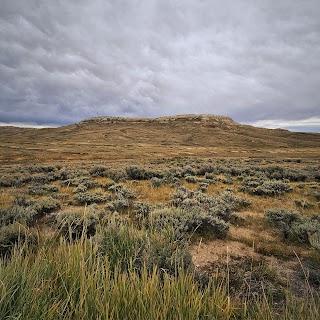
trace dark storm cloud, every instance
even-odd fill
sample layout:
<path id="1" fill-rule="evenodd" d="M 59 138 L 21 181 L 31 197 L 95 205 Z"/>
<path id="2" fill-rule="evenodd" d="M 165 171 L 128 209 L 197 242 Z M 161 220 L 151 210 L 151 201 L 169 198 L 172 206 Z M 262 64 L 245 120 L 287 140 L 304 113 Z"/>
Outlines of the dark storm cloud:
<path id="1" fill-rule="evenodd" d="M 187 113 L 208 113 L 228 115 L 241 122 L 272 121 L 283 120 L 294 121 L 320 118 L 320 19 L 320 4 L 318 0 L 238 1 L 186 0 L 182 1 L 148 0 L 35 1 L 2 0 L 0 14 L 0 123 L 23 122 L 67 124 L 89 117 L 101 115 L 134 116 L 156 116 Z"/>

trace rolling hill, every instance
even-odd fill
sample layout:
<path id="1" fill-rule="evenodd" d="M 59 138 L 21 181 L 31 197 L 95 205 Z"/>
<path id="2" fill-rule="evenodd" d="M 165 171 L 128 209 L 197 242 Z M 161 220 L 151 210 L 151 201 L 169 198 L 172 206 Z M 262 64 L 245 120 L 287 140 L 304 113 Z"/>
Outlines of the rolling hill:
<path id="1" fill-rule="evenodd" d="M 305 157 L 318 158 L 320 154 L 320 133 L 300 133 L 279 129 L 266 129 L 240 124 L 228 117 L 211 115 L 179 115 L 170 117 L 150 118 L 99 117 L 87 119 L 71 125 L 55 128 L 36 129 L 30 128 L 0 127 L 0 140 L 1 152 L 0 159 L 1 163 L 26 161 L 89 160 L 100 159 L 107 160 L 120 160 L 188 156 L 223 157 L 278 157 Z"/>

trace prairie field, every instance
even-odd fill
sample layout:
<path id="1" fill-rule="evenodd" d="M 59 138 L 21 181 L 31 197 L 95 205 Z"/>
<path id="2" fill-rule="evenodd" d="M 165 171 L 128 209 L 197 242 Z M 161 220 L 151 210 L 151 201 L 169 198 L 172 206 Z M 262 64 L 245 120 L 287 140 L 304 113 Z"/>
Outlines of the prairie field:
<path id="1" fill-rule="evenodd" d="M 320 184 L 320 134 L 291 133 L 283 130 L 259 129 L 234 123 L 231 119 L 206 118 L 189 119 L 152 121 L 96 120 L 54 129 L 30 129 L 2 128 L 1 142 L 0 215 L 0 319 L 320 319 Z"/>

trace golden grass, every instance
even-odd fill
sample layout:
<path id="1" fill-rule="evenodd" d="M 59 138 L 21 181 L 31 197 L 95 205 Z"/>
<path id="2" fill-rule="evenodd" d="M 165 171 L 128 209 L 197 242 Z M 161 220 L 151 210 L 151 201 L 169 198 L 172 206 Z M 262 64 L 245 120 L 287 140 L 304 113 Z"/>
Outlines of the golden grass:
<path id="1" fill-rule="evenodd" d="M 224 192 L 227 188 L 233 188 L 233 185 L 227 185 L 220 182 L 215 182 L 214 184 L 210 184 L 207 189 L 207 193 L 210 195 L 212 195 L 216 194 L 220 192 Z"/>
<path id="2" fill-rule="evenodd" d="M 319 134 L 308 133 L 302 134 L 285 131 L 262 129 L 242 125 L 232 122 L 227 125 L 221 123 L 214 117 L 208 120 L 180 119 L 164 123 L 160 121 L 147 121 L 107 120 L 101 123 L 94 120 L 84 123 L 57 128 L 45 129 L 35 129 L 0 127 L 0 144 L 2 148 L 0 159 L 3 163 L 23 163 L 27 162 L 31 163 L 66 160 L 70 161 L 106 159 L 110 160 L 129 159 L 139 160 L 181 156 L 216 157 L 236 158 L 243 157 L 296 157 L 308 159 L 319 159 L 319 153 L 320 143 Z"/>
<path id="3" fill-rule="evenodd" d="M 127 183 L 129 187 L 137 197 L 137 201 L 142 201 L 154 204 L 156 203 L 160 203 L 164 204 L 169 202 L 171 198 L 171 194 L 173 193 L 174 189 L 171 187 L 167 185 L 162 185 L 160 186 L 155 188 L 151 186 L 149 181 L 128 181 Z"/>
<path id="4" fill-rule="evenodd" d="M 16 191 L 8 190 L 9 189 L 4 189 L 0 191 L 0 208 L 9 207 L 13 204 L 12 203 L 15 198 Z"/>
<path id="5" fill-rule="evenodd" d="M 188 182 L 183 179 L 182 180 L 182 185 L 188 189 L 191 190 L 195 190 L 199 189 L 199 184 L 197 183 L 192 183 Z"/>
<path id="6" fill-rule="evenodd" d="M 113 180 L 107 177 L 96 177 L 95 180 L 100 183 L 102 184 L 106 184 L 112 182 Z"/>
<path id="7" fill-rule="evenodd" d="M 59 193 L 64 194 L 69 194 L 69 195 L 73 194 L 73 190 L 74 192 L 75 187 L 71 186 L 59 186 Z"/>
<path id="8" fill-rule="evenodd" d="M 266 229 L 262 230 L 257 229 L 252 226 L 250 227 L 252 228 L 245 227 L 241 227 L 231 226 L 229 230 L 229 238 L 234 240 L 245 239 L 249 242 L 253 243 L 254 242 L 258 241 L 271 242 L 277 242 L 281 241 L 281 236 L 279 232 L 274 232 L 266 231 Z"/>
<path id="9" fill-rule="evenodd" d="M 284 319 L 319 319 L 318 296 L 313 296 L 311 290 L 305 293 L 304 299 L 299 300 L 288 294 L 283 294 L 284 304 L 281 310 L 267 296 L 267 291 L 260 297 L 250 301 L 247 296 L 231 297 L 228 277 L 219 281 L 214 277 L 200 287 L 192 271 L 186 273 L 179 267 L 175 276 L 163 273 L 156 266 L 148 272 L 144 265 L 139 272 L 132 267 L 129 260 L 126 270 L 122 271 L 117 262 L 117 247 L 110 246 L 110 255 L 114 254 L 114 261 L 99 253 L 99 248 L 95 242 L 86 239 L 82 239 L 76 243 L 72 243 L 62 240 L 58 243 L 51 241 L 43 244 L 34 252 L 27 247 L 22 250 L 16 250 L 10 260 L 4 261 L 0 260 L 0 318 L 5 319 L 17 318 L 26 319 L 99 319 L 184 319 L 188 320 L 199 319 L 253 319 L 266 320 L 279 318 Z M 122 245 L 134 240 L 130 238 L 130 234 L 124 233 L 124 237 L 116 240 L 123 241 Z M 221 253 L 224 257 L 228 257 L 228 251 L 225 247 L 221 247 Z M 243 254 L 239 245 L 233 254 Z"/>
<path id="10" fill-rule="evenodd" d="M 317 206 L 314 201 L 313 197 L 309 196 L 307 190 L 302 190 L 298 188 L 294 188 L 294 190 L 288 193 L 278 196 L 269 197 L 263 196 L 255 196 L 249 195 L 239 192 L 239 195 L 248 199 L 252 202 L 250 209 L 254 211 L 263 213 L 265 211 L 272 208 L 285 208 L 300 212 L 303 214 L 309 215 L 313 213 L 317 210 Z M 299 207 L 295 204 L 295 200 L 300 200 L 304 199 L 315 205 L 311 208 L 303 208 Z"/>
<path id="11" fill-rule="evenodd" d="M 90 189 L 90 192 L 99 193 L 104 194 L 102 195 L 106 196 L 110 194 L 110 192 L 101 187 L 97 187 Z"/>

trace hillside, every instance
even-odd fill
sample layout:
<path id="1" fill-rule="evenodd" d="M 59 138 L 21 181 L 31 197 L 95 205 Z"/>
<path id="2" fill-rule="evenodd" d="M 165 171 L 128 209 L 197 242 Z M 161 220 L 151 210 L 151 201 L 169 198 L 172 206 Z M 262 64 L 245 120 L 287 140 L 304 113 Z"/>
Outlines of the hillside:
<path id="1" fill-rule="evenodd" d="M 183 156 L 205 156 L 209 157 L 226 156 L 261 156 L 318 157 L 320 149 L 320 134 L 314 133 L 294 133 L 286 130 L 276 129 L 266 129 L 240 124 L 227 117 L 210 115 L 180 115 L 170 117 L 146 118 L 98 117 L 84 120 L 78 123 L 62 127 L 41 129 L 6 127 L 0 127 L 0 145 L 2 150 L 0 160 L 4 162 L 18 161 L 69 160 L 102 159 L 107 160 Z"/>

